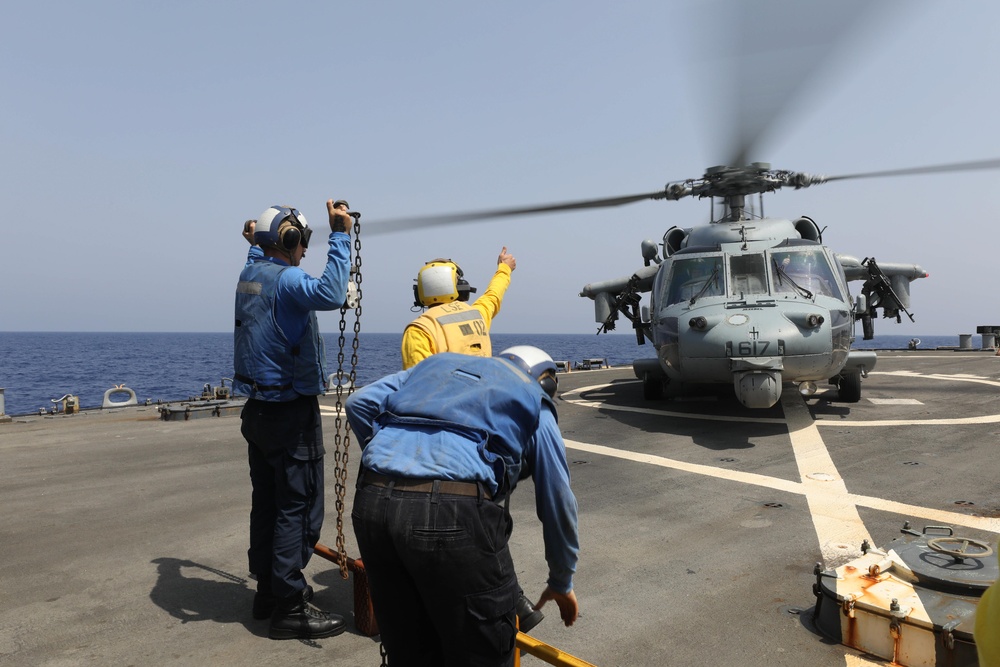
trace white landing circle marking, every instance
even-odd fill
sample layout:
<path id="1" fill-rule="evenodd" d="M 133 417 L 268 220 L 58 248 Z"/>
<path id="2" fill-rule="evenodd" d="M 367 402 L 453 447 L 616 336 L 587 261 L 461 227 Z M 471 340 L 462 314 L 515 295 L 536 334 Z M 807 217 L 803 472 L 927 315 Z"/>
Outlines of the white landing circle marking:
<path id="1" fill-rule="evenodd" d="M 912 505 L 887 499 L 850 493 L 835 466 L 819 433 L 819 425 L 890 425 L 980 423 L 1000 421 L 1000 414 L 968 419 L 853 421 L 814 421 L 802 397 L 792 392 L 783 392 L 781 403 L 786 418 L 748 418 L 675 412 L 655 409 L 611 405 L 574 396 L 587 392 L 607 391 L 608 385 L 593 385 L 565 392 L 559 396 L 565 401 L 581 407 L 656 415 L 677 418 L 748 423 L 781 423 L 787 426 L 801 481 L 796 482 L 764 475 L 692 463 L 604 446 L 566 440 L 567 448 L 648 464 L 739 483 L 750 484 L 806 496 L 825 562 L 839 562 L 860 555 L 860 544 L 865 539 L 874 544 L 857 511 L 859 506 L 942 523 L 1000 533 L 1000 519 L 974 516 Z M 933 379 L 953 379 L 946 376 L 934 376 Z"/>
<path id="2" fill-rule="evenodd" d="M 922 378 L 949 381 L 977 383 L 996 387 L 1000 387 L 1000 382 L 988 379 L 987 377 L 965 374 L 923 374 L 910 371 L 901 370 L 899 371 L 873 371 L 868 375 L 879 375 Z"/>
<path id="3" fill-rule="evenodd" d="M 611 405 L 586 398 L 573 398 L 574 395 L 590 392 L 600 396 L 609 395 L 610 385 L 602 384 L 583 387 L 561 393 L 559 397 L 564 401 L 579 406 L 607 410 L 666 416 L 674 418 L 699 419 L 718 421 L 782 424 L 786 421 L 780 418 L 752 418 L 676 412 L 659 409 Z M 640 381 L 636 380 L 630 382 L 636 384 Z"/>
<path id="4" fill-rule="evenodd" d="M 667 458 L 568 440 L 564 441 L 568 448 L 654 465 L 735 482 L 762 486 L 805 496 L 824 560 L 829 568 L 861 556 L 860 545 L 864 540 L 875 544 L 857 510 L 860 506 L 931 521 L 1000 533 L 1000 519 L 973 516 L 910 505 L 886 499 L 852 494 L 839 474 L 819 433 L 820 425 L 887 425 L 987 423 L 1000 421 L 1000 414 L 966 419 L 853 421 L 817 421 L 812 418 L 803 397 L 793 392 L 783 392 L 780 401 L 786 419 L 761 418 L 753 419 L 690 414 L 658 410 L 609 405 L 596 401 L 573 397 L 576 393 L 606 391 L 607 385 L 595 385 L 565 392 L 561 399 L 582 407 L 660 415 L 678 418 L 765 423 L 785 423 L 801 478 L 799 483 L 763 475 L 679 461 Z M 923 375 L 912 373 L 883 373 L 947 381 L 975 382 L 996 386 L 1000 383 L 981 378 L 965 376 Z M 883 664 L 850 654 L 844 654 L 846 667 L 861 667 Z M 744 522 L 743 528 L 766 527 L 766 518 Z"/>
<path id="5" fill-rule="evenodd" d="M 1000 414 L 973 417 L 911 420 L 847 420 L 817 419 L 815 423 L 819 427 L 836 425 L 845 426 L 871 426 L 962 425 L 1000 423 Z M 904 370 L 899 371 L 891 371 L 873 372 L 868 375 L 880 375 L 948 382 L 963 382 L 979 384 L 995 387 L 1000 387 L 1000 382 L 979 376 L 964 374 L 924 374 Z M 872 403 L 883 402 L 891 399 L 869 399 Z M 893 399 L 897 400 L 913 400 L 911 399 Z"/>

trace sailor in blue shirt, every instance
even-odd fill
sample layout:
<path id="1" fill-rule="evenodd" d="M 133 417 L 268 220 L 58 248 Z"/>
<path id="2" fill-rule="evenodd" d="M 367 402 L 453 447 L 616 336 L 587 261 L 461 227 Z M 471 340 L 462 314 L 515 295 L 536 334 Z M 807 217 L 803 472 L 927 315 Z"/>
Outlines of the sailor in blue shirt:
<path id="1" fill-rule="evenodd" d="M 243 410 L 241 432 L 247 441 L 252 492 L 250 524 L 249 570 L 258 578 L 252 613 L 255 619 L 271 618 L 269 636 L 274 639 L 330 637 L 346 630 L 345 619 L 310 607 L 312 592 L 302 572 L 319 538 L 324 516 L 324 492 L 322 423 L 317 396 L 326 390 L 325 349 L 317 324 L 316 312 L 340 309 L 346 299 L 350 265 L 350 231 L 353 223 L 344 202 L 327 201 L 330 229 L 326 267 L 318 279 L 298 268 L 309 244 L 312 230 L 299 210 L 283 206 L 270 206 L 255 223 L 247 222 L 243 232 L 253 244 L 236 289 L 233 389 L 249 397 Z"/>
<path id="2" fill-rule="evenodd" d="M 533 477 L 537 512 L 542 524 L 549 578 L 537 606 L 554 599 L 567 626 L 577 620 L 578 606 L 572 583 L 578 556 L 577 503 L 570 487 L 568 465 L 552 399 L 557 385 L 554 361 L 537 347 L 517 346 L 488 359 L 452 353 L 434 354 L 410 369 L 384 378 L 351 394 L 346 403 L 347 416 L 364 449 L 352 517 L 361 556 L 365 565 L 381 637 L 392 665 L 512 665 L 515 636 L 515 607 L 520 591 L 508 546 L 513 523 L 508 510 L 509 496 L 520 479 Z"/>

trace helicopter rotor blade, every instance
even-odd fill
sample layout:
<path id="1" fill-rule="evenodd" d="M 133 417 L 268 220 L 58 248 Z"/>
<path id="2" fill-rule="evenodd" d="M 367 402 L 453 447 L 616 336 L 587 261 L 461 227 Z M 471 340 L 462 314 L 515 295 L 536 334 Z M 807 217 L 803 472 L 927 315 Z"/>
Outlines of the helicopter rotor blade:
<path id="1" fill-rule="evenodd" d="M 799 0 L 768 0 L 764 2 L 726 2 L 721 16 L 727 17 L 726 30 L 727 39 L 710 42 L 727 63 L 726 73 L 718 83 L 720 90 L 728 91 L 732 97 L 721 106 L 720 127 L 730 127 L 732 133 L 725 154 L 727 165 L 737 167 L 747 165 L 773 130 L 781 126 L 804 100 L 806 90 L 820 88 L 833 72 L 834 56 L 845 51 L 844 43 L 857 32 L 858 25 L 870 20 L 876 4 L 863 0 L 842 0 L 836 3 L 804 3 Z"/>
<path id="2" fill-rule="evenodd" d="M 661 190 L 656 192 L 598 199 L 572 201 L 538 206 L 505 208 L 451 214 L 419 216 L 378 221 L 366 225 L 364 233 L 368 236 L 403 231 L 418 227 L 422 228 L 465 223 L 508 217 L 514 217 L 592 208 L 602 208 L 618 206 L 648 199 L 657 199 L 666 197 L 665 191 Z"/>
<path id="3" fill-rule="evenodd" d="M 851 179 L 873 178 L 891 176 L 929 174 L 938 173 L 981 170 L 1000 169 L 1000 159 L 986 160 L 908 168 L 823 177 L 823 182 L 828 182 Z"/>

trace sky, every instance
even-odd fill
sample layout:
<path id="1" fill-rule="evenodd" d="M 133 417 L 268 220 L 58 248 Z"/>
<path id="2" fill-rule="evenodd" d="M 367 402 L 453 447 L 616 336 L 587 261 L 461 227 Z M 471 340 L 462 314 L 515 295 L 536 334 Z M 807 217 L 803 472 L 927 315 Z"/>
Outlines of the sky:
<path id="1" fill-rule="evenodd" d="M 325 260 L 326 199 L 344 198 L 362 215 L 362 332 L 400 332 L 412 318 L 412 284 L 420 265 L 440 256 L 458 261 L 472 285 L 484 290 L 504 245 L 518 265 L 493 331 L 497 333 L 596 333 L 592 302 L 577 295 L 584 284 L 629 275 L 642 265 L 640 242 L 660 239 L 669 227 L 703 224 L 709 213 L 707 201 L 647 201 L 620 207 L 365 235 L 382 220 L 651 192 L 726 161 L 733 121 L 749 104 L 719 74 L 743 52 L 726 53 L 726 3 L 693 1 L 319 2 L 36 2 L 7 3 L 0 52 L 0 200 L 6 208 L 0 269 L 0 331 L 224 332 L 232 330 L 234 290 L 247 250 L 241 226 L 273 204 L 296 205 L 318 232 L 301 267 L 318 276 Z M 874 3 L 777 118 L 749 158 L 777 168 L 832 175 L 1000 158 L 1000 39 L 1000 2 L 980 0 L 949 2 Z M 921 265 L 931 277 L 912 283 L 913 323 L 879 319 L 876 334 L 956 335 L 999 323 L 997 280 L 998 171 L 838 182 L 768 195 L 764 212 L 787 219 L 809 214 L 824 230 L 824 242 L 839 253 Z M 773 13 L 774 20 L 741 22 L 744 42 L 774 50 L 754 66 L 775 81 L 830 26 L 824 18 L 799 23 L 776 2 L 758 0 L 741 7 Z M 340 313 L 323 313 L 321 330 L 335 332 Z"/>

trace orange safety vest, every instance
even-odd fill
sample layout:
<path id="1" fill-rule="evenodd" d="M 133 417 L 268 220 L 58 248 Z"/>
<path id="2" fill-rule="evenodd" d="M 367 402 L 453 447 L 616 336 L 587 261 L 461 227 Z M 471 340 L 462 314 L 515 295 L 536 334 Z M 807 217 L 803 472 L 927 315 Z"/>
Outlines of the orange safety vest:
<path id="1" fill-rule="evenodd" d="M 480 311 L 464 302 L 455 301 L 430 308 L 410 324 L 426 332 L 434 342 L 436 352 L 451 352 L 475 356 L 492 357 L 491 344 L 486 323 Z"/>

